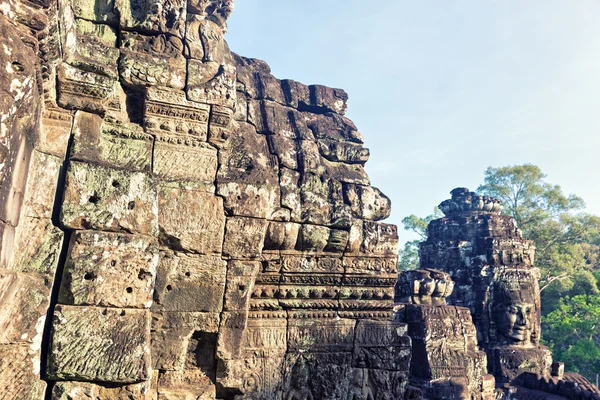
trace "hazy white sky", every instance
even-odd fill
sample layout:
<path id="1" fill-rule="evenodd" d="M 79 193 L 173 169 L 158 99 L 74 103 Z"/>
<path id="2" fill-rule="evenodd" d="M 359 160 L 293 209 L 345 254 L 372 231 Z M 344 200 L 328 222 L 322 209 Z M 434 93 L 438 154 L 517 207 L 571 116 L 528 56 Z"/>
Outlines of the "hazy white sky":
<path id="1" fill-rule="evenodd" d="M 389 222 L 401 225 L 400 220 L 408 214 L 427 215 L 459 185 L 474 189 L 482 182 L 484 170 L 489 166 L 529 163 L 537 164 L 548 176 L 548 181 L 584 198 L 590 212 L 600 214 L 600 190 L 597 176 L 600 170 L 600 0 L 463 1 L 351 0 L 236 0 L 236 10 L 230 19 L 227 39 L 232 50 L 242 55 L 266 60 L 277 77 L 293 79 L 308 84 L 318 83 L 344 89 L 351 95 L 348 114 L 365 136 L 365 145 L 372 151 L 367 167 L 371 181 L 392 199 L 392 215 Z M 412 238 L 407 234 L 401 234 L 401 240 Z"/>

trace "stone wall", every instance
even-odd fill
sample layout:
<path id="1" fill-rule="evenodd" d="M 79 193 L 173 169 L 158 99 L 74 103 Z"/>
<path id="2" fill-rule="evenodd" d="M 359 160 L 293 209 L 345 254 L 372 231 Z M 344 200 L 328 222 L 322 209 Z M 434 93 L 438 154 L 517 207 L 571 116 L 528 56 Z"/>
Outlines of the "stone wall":
<path id="1" fill-rule="evenodd" d="M 370 155 L 356 126 L 345 115 L 348 97 L 343 90 L 273 78 L 266 63 L 231 53 L 224 38 L 232 0 L 112 1 L 64 0 L 32 3 L 10 1 L 0 5 L 0 28 L 7 39 L 0 57 L 9 74 L 2 74 L 2 114 L 0 231 L 2 235 L 0 282 L 0 399 L 202 399 L 365 398 L 403 398 L 412 350 L 405 323 L 391 323 L 397 259 L 397 227 L 380 222 L 390 213 L 390 200 L 370 184 L 363 167 Z"/>

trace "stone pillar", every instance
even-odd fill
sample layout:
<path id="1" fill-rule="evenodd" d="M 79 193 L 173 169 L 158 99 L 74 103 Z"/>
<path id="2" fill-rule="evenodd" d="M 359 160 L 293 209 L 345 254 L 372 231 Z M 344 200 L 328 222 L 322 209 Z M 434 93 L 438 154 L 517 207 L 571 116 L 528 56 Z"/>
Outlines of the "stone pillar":
<path id="1" fill-rule="evenodd" d="M 487 352 L 489 371 L 495 375 L 497 385 L 508 383 L 522 372 L 533 372 L 543 375 L 549 374 L 551 359 L 550 351 L 540 344 L 540 299 L 538 282 L 539 270 L 534 265 L 534 246 L 532 242 L 524 238 L 511 217 L 500 214 L 502 207 L 500 200 L 478 195 L 462 187 L 451 191 L 452 198 L 441 203 L 439 207 L 446 216 L 431 222 L 428 227 L 428 240 L 420 244 L 421 266 L 435 265 L 439 269 L 450 274 L 457 287 L 447 300 L 449 304 L 466 307 L 470 310 L 477 330 L 478 343 Z"/>
<path id="2" fill-rule="evenodd" d="M 408 335 L 412 338 L 413 350 L 411 369 L 411 385 L 421 389 L 425 399 L 477 399 L 492 400 L 494 396 L 493 376 L 486 374 L 486 354 L 478 348 L 475 327 L 472 322 L 470 310 L 465 307 L 446 305 L 446 299 L 454 290 L 454 283 L 448 274 L 434 269 L 422 269 L 400 273 L 395 296 L 396 307 L 395 320 L 408 324 Z"/>

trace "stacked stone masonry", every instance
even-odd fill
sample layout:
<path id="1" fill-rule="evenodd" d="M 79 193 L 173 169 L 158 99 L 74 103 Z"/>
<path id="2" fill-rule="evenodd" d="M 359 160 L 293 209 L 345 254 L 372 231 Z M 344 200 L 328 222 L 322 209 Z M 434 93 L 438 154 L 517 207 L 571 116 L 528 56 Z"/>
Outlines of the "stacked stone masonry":
<path id="1" fill-rule="evenodd" d="M 483 309 L 496 292 L 480 288 L 501 280 L 522 285 L 524 293 L 536 286 L 532 246 L 518 235 L 508 218 L 462 217 L 431 224 L 429 241 L 423 245 L 423 264 L 447 271 L 449 275 L 430 271 L 446 288 L 441 295 L 408 294 L 394 309 L 394 286 L 397 280 L 397 227 L 381 222 L 390 215 L 390 200 L 370 183 L 364 167 L 370 156 L 359 130 L 345 115 L 348 97 L 343 90 L 276 79 L 265 62 L 232 54 L 224 39 L 234 0 L 0 0 L 0 88 L 0 400 L 367 399 L 414 399 L 426 397 L 488 399 L 495 386 L 485 362 L 505 357 L 502 337 L 490 333 L 493 326 Z M 536 320 L 527 348 L 538 362 L 521 390 L 539 391 L 544 384 L 558 397 L 574 385 L 592 391 L 578 376 L 553 384 L 544 377 L 550 354 L 539 344 L 539 292 L 529 297 Z M 474 281 L 461 269 L 466 256 L 489 260 L 477 273 L 495 278 Z M 429 354 L 442 344 L 462 361 L 458 369 Z M 511 380 L 512 369 L 491 363 L 491 373 Z M 457 244 L 455 229 L 471 232 Z M 440 327 L 449 321 L 453 335 Z M 507 234 L 478 234 L 486 230 Z"/>
<path id="2" fill-rule="evenodd" d="M 4 37 L 2 87 L 2 121 L 0 229 L 1 234 L 0 399 L 87 399 L 342 398 L 352 392 L 369 391 L 378 398 L 404 397 L 411 352 L 405 324 L 391 323 L 397 259 L 397 227 L 379 222 L 390 214 L 390 200 L 370 184 L 363 166 L 370 156 L 355 125 L 344 116 L 348 97 L 342 90 L 275 79 L 264 62 L 232 54 L 223 38 L 233 2 L 224 0 L 155 1 L 9 0 L 0 7 L 0 26 Z"/>

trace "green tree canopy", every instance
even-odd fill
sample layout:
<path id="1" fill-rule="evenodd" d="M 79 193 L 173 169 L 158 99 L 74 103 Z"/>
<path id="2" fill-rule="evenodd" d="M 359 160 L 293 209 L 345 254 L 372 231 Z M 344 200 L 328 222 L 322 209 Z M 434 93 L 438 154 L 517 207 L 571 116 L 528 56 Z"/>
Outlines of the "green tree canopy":
<path id="1" fill-rule="evenodd" d="M 420 238 L 420 240 L 407 241 L 399 251 L 399 259 L 398 270 L 403 271 L 410 270 L 419 268 L 419 242 L 427 240 L 427 226 L 432 220 L 443 217 L 441 211 L 435 206 L 433 213 L 423 218 L 419 217 L 414 214 L 412 214 L 402 219 L 404 230 L 411 231 L 417 234 Z"/>
<path id="2" fill-rule="evenodd" d="M 542 319 L 543 342 L 549 346 L 553 353 L 553 358 L 564 362 L 567 370 L 579 372 L 592 381 L 596 380 L 595 375 L 600 369 L 600 296 L 594 295 L 579 295 L 572 297 L 568 296 L 559 300 L 558 307 Z"/>
<path id="3" fill-rule="evenodd" d="M 565 195 L 559 185 L 553 185 L 545 181 L 546 176 L 536 165 L 528 164 L 496 168 L 490 167 L 484 172 L 484 184 L 477 189 L 478 193 L 501 199 L 504 206 L 503 214 L 512 216 L 525 237 L 536 242 L 536 264 L 541 270 L 540 288 L 542 292 L 551 287 L 556 295 L 564 294 L 573 287 L 574 280 L 587 278 L 590 285 L 596 287 L 594 276 L 583 272 L 590 269 L 589 257 L 594 257 L 585 246 L 598 242 L 600 237 L 600 217 L 581 212 L 585 205 L 584 201 L 576 195 Z"/>

